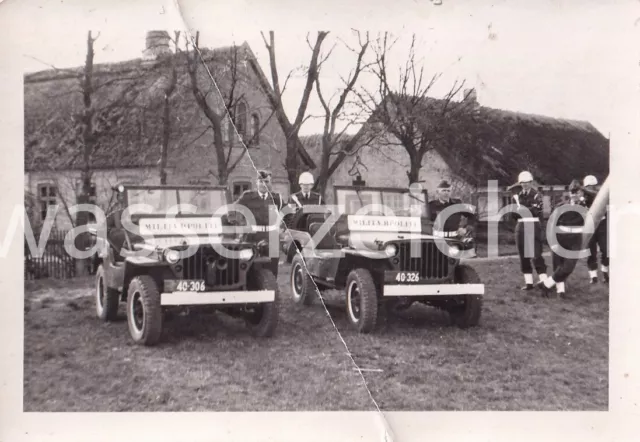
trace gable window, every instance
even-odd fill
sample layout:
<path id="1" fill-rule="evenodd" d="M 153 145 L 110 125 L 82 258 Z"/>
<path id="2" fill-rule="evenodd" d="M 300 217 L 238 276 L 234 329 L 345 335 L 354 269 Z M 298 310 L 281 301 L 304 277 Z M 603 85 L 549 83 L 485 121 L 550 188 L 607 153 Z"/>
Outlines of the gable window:
<path id="1" fill-rule="evenodd" d="M 243 102 L 239 102 L 236 108 L 235 122 L 236 120 L 236 129 L 238 133 L 241 138 L 246 138 L 247 132 L 247 105 Z"/>
<path id="2" fill-rule="evenodd" d="M 253 143 L 259 143 L 260 121 L 260 119 L 257 113 L 253 113 L 251 116 L 251 134 L 250 132 L 251 139 Z"/>
<path id="3" fill-rule="evenodd" d="M 234 200 L 235 200 L 241 196 L 244 192 L 251 189 L 251 183 L 247 181 L 237 181 L 233 183 L 232 190 L 232 196 Z"/>
<path id="4" fill-rule="evenodd" d="M 38 185 L 38 195 L 40 214 L 41 220 L 45 220 L 50 206 L 57 206 L 57 187 L 52 184 L 47 183 Z"/>

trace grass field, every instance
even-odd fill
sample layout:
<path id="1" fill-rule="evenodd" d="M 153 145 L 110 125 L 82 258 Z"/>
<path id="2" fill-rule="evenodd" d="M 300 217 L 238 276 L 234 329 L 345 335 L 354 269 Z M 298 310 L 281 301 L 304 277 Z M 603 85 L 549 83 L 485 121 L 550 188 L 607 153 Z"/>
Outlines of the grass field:
<path id="1" fill-rule="evenodd" d="M 131 345 L 121 306 L 122 320 L 108 325 L 95 318 L 91 278 L 80 278 L 70 281 L 39 281 L 27 283 L 25 296 L 24 411 L 259 411 L 374 410 L 374 405 L 341 340 L 319 301 L 307 308 L 293 305 L 288 284 L 289 266 L 281 266 L 279 281 L 284 298 L 278 335 L 271 339 L 251 338 L 242 322 L 220 314 L 178 317 L 165 325 L 164 343 L 152 349 Z M 539 294 L 525 295 L 517 289 L 522 282 L 516 259 L 472 262 L 488 288 L 480 327 L 464 331 L 448 326 L 445 314 L 417 304 L 399 316 L 392 316 L 382 330 L 373 335 L 358 335 L 349 328 L 343 308 L 330 308 L 331 315 L 355 362 L 364 370 L 363 375 L 374 399 L 382 410 L 606 410 L 608 406 L 608 286 L 589 286 L 584 263 L 579 264 L 567 285 L 575 299 L 542 299 Z"/>

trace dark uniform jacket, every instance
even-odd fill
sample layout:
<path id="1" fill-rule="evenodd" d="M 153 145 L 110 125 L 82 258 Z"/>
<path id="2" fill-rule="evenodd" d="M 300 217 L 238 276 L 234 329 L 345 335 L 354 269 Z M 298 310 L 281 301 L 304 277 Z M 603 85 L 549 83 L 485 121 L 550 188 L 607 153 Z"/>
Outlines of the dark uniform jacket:
<path id="1" fill-rule="evenodd" d="M 464 215 L 461 213 L 456 213 L 448 217 L 443 226 L 439 225 L 434 225 L 434 230 L 439 230 L 447 232 L 454 232 L 463 227 L 467 227 L 468 223 L 468 215 Z M 429 210 L 430 221 L 435 222 L 438 214 L 448 207 L 457 204 L 463 204 L 460 199 L 451 198 L 448 202 L 443 202 L 438 199 L 430 201 L 428 204 Z"/>
<path id="2" fill-rule="evenodd" d="M 235 203 L 236 204 L 244 206 L 252 213 L 255 219 L 256 225 L 263 226 L 268 226 L 278 218 L 274 216 L 283 208 L 283 202 L 280 194 L 273 192 L 264 194 L 267 198 L 263 198 L 257 190 L 248 190 L 243 193 Z M 274 217 L 270 220 L 270 211 Z M 239 215 L 240 220 L 244 218 L 240 213 Z M 246 224 L 246 222 L 242 222 L 242 224 Z"/>
<path id="3" fill-rule="evenodd" d="M 291 195 L 289 199 L 289 204 L 293 204 L 297 207 L 305 206 L 310 205 L 318 205 L 322 204 L 322 199 L 320 194 L 312 191 L 310 192 L 308 197 L 305 196 L 302 191 L 300 191 Z"/>
<path id="4" fill-rule="evenodd" d="M 527 191 L 522 190 L 516 194 L 518 197 L 518 201 L 521 206 L 526 208 L 530 211 L 531 215 L 530 215 L 524 211 L 519 211 L 518 213 L 520 217 L 528 217 L 541 218 L 543 214 L 543 201 L 542 194 L 535 189 L 531 189 Z M 514 203 L 515 201 L 515 195 L 514 197 Z"/>
<path id="5" fill-rule="evenodd" d="M 582 213 L 574 210 L 570 210 L 562 213 L 555 218 L 555 226 L 574 227 L 584 227 L 584 219 Z M 572 203 L 565 203 L 558 206 L 558 208 L 572 206 Z M 577 206 L 588 207 L 585 203 L 580 203 L 576 204 L 573 204 L 573 206 Z"/>

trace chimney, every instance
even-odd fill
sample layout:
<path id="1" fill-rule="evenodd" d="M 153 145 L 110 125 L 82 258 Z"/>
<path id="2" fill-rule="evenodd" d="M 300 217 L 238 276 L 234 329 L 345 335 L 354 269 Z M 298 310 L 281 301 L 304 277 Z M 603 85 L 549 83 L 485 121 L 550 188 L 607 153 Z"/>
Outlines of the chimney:
<path id="1" fill-rule="evenodd" d="M 146 38 L 146 46 L 143 52 L 143 59 L 152 60 L 160 58 L 160 57 L 172 54 L 170 47 L 170 37 L 167 31 L 157 30 L 147 31 Z"/>
<path id="2" fill-rule="evenodd" d="M 465 89 L 463 93 L 464 93 L 464 101 L 473 104 L 476 108 L 479 104 L 477 98 L 477 93 L 474 87 L 470 89 Z"/>

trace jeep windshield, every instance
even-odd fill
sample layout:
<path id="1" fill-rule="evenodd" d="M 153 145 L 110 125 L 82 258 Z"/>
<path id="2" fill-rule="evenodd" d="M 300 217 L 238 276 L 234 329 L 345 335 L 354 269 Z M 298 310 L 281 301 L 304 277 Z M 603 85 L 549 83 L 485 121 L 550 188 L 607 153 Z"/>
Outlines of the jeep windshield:
<path id="1" fill-rule="evenodd" d="M 351 189 L 336 189 L 337 203 L 341 214 L 354 215 L 360 211 L 360 215 L 383 215 L 387 214 L 391 215 L 390 211 L 397 216 L 414 216 L 427 217 L 427 208 L 426 193 L 416 194 L 411 194 L 408 190 L 380 189 Z M 362 207 L 374 205 L 361 211 Z"/>
<path id="2" fill-rule="evenodd" d="M 227 203 L 226 192 L 222 189 L 166 188 L 131 188 L 126 190 L 129 209 L 131 214 L 156 214 L 160 215 L 169 213 L 178 214 L 178 204 L 183 205 L 190 205 L 194 207 L 180 207 L 180 213 L 191 214 L 214 214 L 219 208 Z M 131 207 L 135 205 L 146 205 L 139 207 Z"/>

